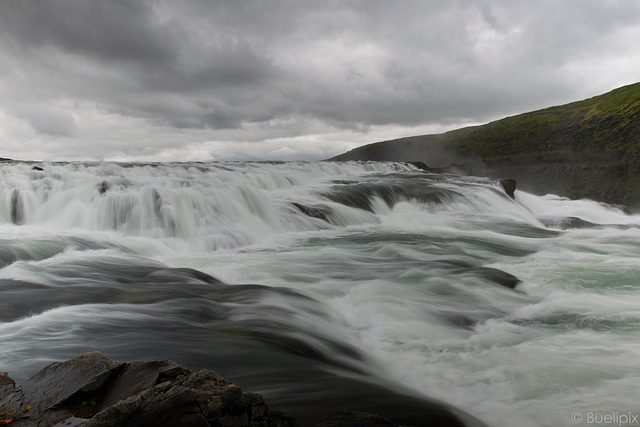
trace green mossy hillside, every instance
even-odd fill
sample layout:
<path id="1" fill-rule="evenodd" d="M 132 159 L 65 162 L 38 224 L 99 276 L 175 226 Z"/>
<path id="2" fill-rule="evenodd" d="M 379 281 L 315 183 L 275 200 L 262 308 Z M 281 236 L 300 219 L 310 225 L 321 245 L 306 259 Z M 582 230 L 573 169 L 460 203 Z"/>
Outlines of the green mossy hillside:
<path id="1" fill-rule="evenodd" d="M 421 161 L 432 167 L 441 168 L 454 165 L 450 170 L 468 174 L 516 178 L 519 188 L 542 194 L 549 192 L 574 198 L 589 198 L 610 203 L 623 204 L 640 210 L 640 83 L 635 83 L 589 99 L 509 117 L 483 125 L 454 130 L 440 135 L 421 135 L 366 145 L 330 159 L 336 161 L 360 160 L 395 161 Z"/>
<path id="2" fill-rule="evenodd" d="M 571 150 L 572 152 L 596 155 L 603 153 L 617 157 L 621 154 L 628 154 L 638 157 L 640 142 L 640 82 L 616 89 L 608 93 L 585 100 L 510 117 L 481 126 L 460 142 L 456 149 L 458 153 L 465 155 L 479 155 L 483 158 L 488 158 L 539 151 Z"/>

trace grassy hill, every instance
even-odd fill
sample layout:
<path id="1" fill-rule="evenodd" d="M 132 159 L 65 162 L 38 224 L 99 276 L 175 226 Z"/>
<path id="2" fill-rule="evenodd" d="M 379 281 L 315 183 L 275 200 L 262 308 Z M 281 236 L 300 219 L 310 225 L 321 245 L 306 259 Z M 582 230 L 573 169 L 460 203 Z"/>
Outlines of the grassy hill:
<path id="1" fill-rule="evenodd" d="M 551 192 L 574 198 L 589 198 L 611 203 L 624 204 L 636 209 L 640 207 L 640 82 L 616 89 L 605 94 L 581 101 L 509 117 L 484 125 L 460 129 L 438 135 L 423 135 L 372 144 L 357 148 L 332 159 L 336 161 L 355 160 L 420 161 L 430 166 L 467 174 L 517 178 L 519 188 L 539 193 Z"/>

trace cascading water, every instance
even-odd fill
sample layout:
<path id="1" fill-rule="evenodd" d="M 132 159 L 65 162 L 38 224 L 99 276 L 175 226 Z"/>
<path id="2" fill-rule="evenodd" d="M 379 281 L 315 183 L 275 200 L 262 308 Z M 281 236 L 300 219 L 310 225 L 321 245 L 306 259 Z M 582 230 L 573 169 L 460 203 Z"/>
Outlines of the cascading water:
<path id="1" fill-rule="evenodd" d="M 431 174 L 402 163 L 181 163 L 171 164 L 51 163 L 38 170 L 29 163 L 0 164 L 0 369 L 22 381 L 51 361 L 67 359 L 86 351 L 98 350 L 115 359 L 171 359 L 189 366 L 213 368 L 247 390 L 262 392 L 271 406 L 293 412 L 303 424 L 314 422 L 342 407 L 381 413 L 397 422 L 414 423 L 426 415 L 446 426 L 453 418 L 473 426 L 474 417 L 491 426 L 572 426 L 572 413 L 581 414 L 584 424 L 608 413 L 637 414 L 635 387 L 639 380 L 640 266 L 640 218 L 592 201 L 573 201 L 551 195 L 540 197 L 517 191 L 513 201 L 490 179 Z"/>

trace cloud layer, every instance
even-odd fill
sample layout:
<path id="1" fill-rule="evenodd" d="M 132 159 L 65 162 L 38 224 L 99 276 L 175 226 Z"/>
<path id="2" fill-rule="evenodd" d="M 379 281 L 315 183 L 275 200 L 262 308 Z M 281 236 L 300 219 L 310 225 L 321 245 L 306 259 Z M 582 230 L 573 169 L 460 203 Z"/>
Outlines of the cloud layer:
<path id="1" fill-rule="evenodd" d="M 196 0 L 173 2 L 167 0 L 47 1 L 0 2 L 0 156 L 31 159 L 164 160 L 322 159 L 365 143 L 402 136 L 439 131 L 592 96 L 638 80 L 640 65 L 640 3 L 635 1 L 567 0 L 493 0 L 305 1 L 251 1 L 235 2 Z"/>

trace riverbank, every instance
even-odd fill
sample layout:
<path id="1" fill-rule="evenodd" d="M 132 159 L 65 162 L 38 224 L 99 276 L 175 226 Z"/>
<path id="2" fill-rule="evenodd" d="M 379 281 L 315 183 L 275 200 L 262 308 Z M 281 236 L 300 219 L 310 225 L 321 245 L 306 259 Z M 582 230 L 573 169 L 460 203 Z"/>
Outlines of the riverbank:
<path id="1" fill-rule="evenodd" d="M 6 373 L 0 374 L 0 421 L 24 427 L 45 425 L 95 427 L 102 426 L 212 426 L 252 426 L 293 427 L 298 425 L 293 414 L 271 409 L 260 394 L 245 392 L 212 370 L 204 369 L 196 372 L 170 361 L 136 361 L 129 363 L 117 362 L 97 352 L 89 352 L 67 361 L 50 364 L 18 387 Z M 385 418 L 371 414 L 345 410 L 341 410 L 333 414 L 327 414 L 327 419 L 316 426 L 398 426 Z M 435 413 L 433 418 L 423 420 L 431 425 L 465 425 L 453 415 L 446 419 Z"/>

